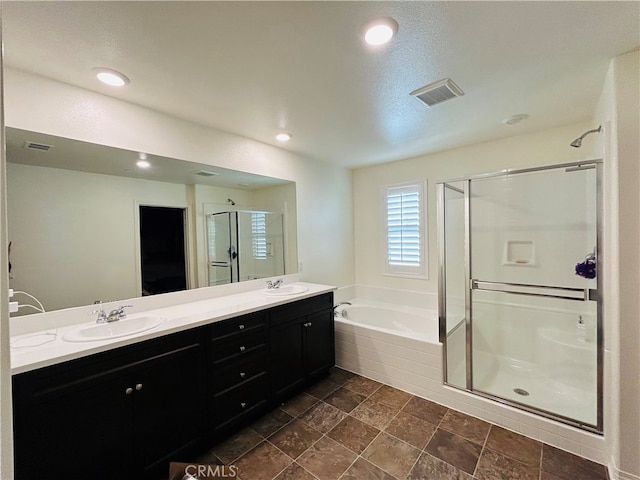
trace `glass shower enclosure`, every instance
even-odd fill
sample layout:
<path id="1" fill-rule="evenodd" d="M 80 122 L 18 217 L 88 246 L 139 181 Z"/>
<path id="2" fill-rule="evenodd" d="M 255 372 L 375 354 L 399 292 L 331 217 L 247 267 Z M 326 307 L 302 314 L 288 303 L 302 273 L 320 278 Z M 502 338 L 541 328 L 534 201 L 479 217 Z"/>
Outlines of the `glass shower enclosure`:
<path id="1" fill-rule="evenodd" d="M 284 223 L 282 214 L 262 211 L 232 211 L 209 214 L 206 218 L 208 261 L 208 282 L 210 286 L 232 283 L 281 275 L 285 273 Z"/>
<path id="2" fill-rule="evenodd" d="M 438 184 L 438 218 L 440 263 L 439 294 L 440 339 L 444 347 L 444 381 L 448 385 L 594 432 L 602 432 L 602 368 L 603 348 L 600 239 L 601 217 L 600 160 L 502 172 Z"/>

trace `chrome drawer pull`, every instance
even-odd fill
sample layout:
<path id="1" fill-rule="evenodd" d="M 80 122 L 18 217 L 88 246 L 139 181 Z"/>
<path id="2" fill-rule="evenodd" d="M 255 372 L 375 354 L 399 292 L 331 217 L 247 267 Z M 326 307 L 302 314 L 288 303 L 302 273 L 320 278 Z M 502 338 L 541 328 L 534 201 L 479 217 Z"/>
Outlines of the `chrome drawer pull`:
<path id="1" fill-rule="evenodd" d="M 245 349 L 245 346 L 240 346 L 240 350 L 241 352 L 245 351 L 246 347 Z"/>
<path id="2" fill-rule="evenodd" d="M 246 327 L 242 324 L 240 326 L 239 324 L 239 329 L 242 330 Z"/>
<path id="3" fill-rule="evenodd" d="M 244 402 L 241 402 L 240 404 L 241 408 L 244 408 L 242 409 L 246 408 L 246 405 L 248 405 Z"/>
<path id="4" fill-rule="evenodd" d="M 128 395 L 129 395 L 133 393 L 133 388 L 129 387 L 127 389 L 126 387 L 125 394 Z"/>
<path id="5" fill-rule="evenodd" d="M 241 372 L 240 374 L 240 378 L 245 378 L 246 374 L 245 372 Z"/>

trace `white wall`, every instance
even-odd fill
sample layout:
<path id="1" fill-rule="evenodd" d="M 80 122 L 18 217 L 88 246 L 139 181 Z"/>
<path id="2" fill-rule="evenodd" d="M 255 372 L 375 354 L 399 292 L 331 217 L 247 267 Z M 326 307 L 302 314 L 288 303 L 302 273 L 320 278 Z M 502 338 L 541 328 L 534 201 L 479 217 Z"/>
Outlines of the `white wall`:
<path id="1" fill-rule="evenodd" d="M 595 115 L 596 121 L 604 126 L 604 135 L 600 144 L 608 161 L 605 165 L 604 200 L 605 219 L 605 293 L 607 301 L 605 305 L 605 434 L 609 441 L 614 478 L 640 478 L 640 346 L 640 224 L 640 139 L 640 112 L 640 49 L 612 59 Z"/>
<path id="2" fill-rule="evenodd" d="M 570 148 L 569 143 L 584 131 L 591 127 L 591 123 L 581 123 L 527 135 L 515 136 L 500 140 L 385 164 L 354 170 L 354 216 L 356 269 L 355 273 L 357 284 L 437 293 L 438 258 L 436 236 L 436 183 L 508 168 L 526 167 L 575 161 L 587 158 L 585 149 Z M 379 201 L 380 186 L 424 179 L 429 180 L 427 193 L 429 280 L 424 280 L 383 276 L 384 249 Z"/>

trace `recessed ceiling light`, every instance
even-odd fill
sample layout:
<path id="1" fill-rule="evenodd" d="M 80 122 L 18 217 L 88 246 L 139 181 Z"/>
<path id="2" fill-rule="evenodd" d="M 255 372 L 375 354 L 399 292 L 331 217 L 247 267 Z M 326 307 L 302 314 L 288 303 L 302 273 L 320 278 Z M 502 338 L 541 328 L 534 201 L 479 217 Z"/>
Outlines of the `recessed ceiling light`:
<path id="1" fill-rule="evenodd" d="M 292 137 L 292 135 L 288 133 L 282 132 L 284 133 L 280 133 L 275 136 L 276 140 L 280 141 L 281 142 L 285 142 L 289 141 Z"/>
<path id="2" fill-rule="evenodd" d="M 388 18 L 383 18 L 377 19 L 367 24 L 364 29 L 364 39 L 366 43 L 376 46 L 384 44 L 390 41 L 397 32 L 398 30 L 398 24 L 394 19 L 386 17 Z"/>
<path id="3" fill-rule="evenodd" d="M 97 67 L 92 70 L 96 73 L 96 77 L 103 83 L 112 86 L 118 87 L 128 85 L 130 82 L 129 78 L 125 75 L 117 71 L 107 68 Z"/>
<path id="4" fill-rule="evenodd" d="M 514 115 L 507 118 L 502 121 L 503 124 L 512 125 L 519 123 L 529 118 L 529 114 L 516 114 L 518 115 Z"/>

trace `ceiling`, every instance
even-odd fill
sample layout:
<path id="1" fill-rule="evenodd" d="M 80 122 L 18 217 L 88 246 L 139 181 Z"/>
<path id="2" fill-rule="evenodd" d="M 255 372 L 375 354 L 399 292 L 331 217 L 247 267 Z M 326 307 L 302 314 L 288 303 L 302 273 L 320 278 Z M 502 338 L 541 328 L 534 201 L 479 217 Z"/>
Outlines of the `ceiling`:
<path id="1" fill-rule="evenodd" d="M 326 1 L 284 2 L 110 2 L 2 2 L 5 65 L 109 95 L 178 117 L 280 147 L 305 156 L 350 167 L 380 163 L 588 120 L 593 114 L 611 58 L 637 47 L 640 42 L 640 2 L 605 1 L 501 2 L 366 2 Z M 466 95 L 429 108 L 409 95 L 410 91 L 446 77 L 453 79 Z M 365 45 L 359 36 L 363 25 L 373 18 L 391 16 L 400 24 L 397 36 L 386 46 L 374 48 Z M 118 90 L 98 83 L 90 69 L 105 66 L 125 73 L 132 83 Z M 504 125 L 502 119 L 525 112 L 531 118 L 516 125 Z M 293 133 L 293 140 L 282 146 L 273 137 L 281 130 Z"/>

